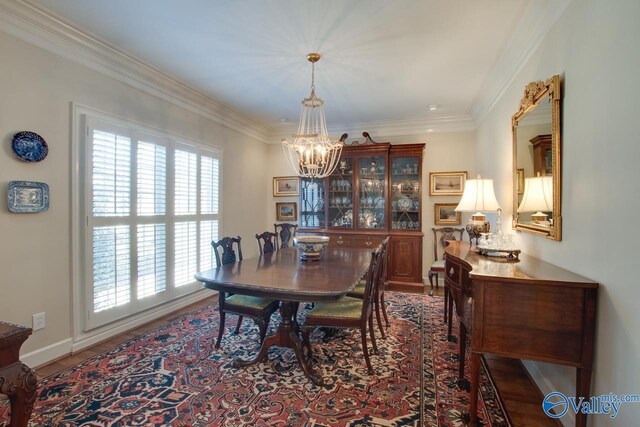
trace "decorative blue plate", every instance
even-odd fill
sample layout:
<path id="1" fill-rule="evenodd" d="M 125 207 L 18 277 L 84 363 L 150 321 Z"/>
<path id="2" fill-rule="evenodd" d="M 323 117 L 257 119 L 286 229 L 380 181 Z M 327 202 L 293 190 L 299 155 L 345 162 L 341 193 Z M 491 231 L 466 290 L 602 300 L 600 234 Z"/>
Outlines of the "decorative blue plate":
<path id="1" fill-rule="evenodd" d="M 23 131 L 24 132 L 19 132 L 14 135 L 12 141 L 12 149 L 18 158 L 27 162 L 38 162 L 46 158 L 48 151 L 48 146 L 45 140 L 39 135 L 33 132 Z"/>
<path id="2" fill-rule="evenodd" d="M 10 181 L 8 189 L 8 207 L 11 212 L 22 213 L 30 213 L 47 211 L 49 207 L 49 187 L 46 183 L 26 181 Z"/>

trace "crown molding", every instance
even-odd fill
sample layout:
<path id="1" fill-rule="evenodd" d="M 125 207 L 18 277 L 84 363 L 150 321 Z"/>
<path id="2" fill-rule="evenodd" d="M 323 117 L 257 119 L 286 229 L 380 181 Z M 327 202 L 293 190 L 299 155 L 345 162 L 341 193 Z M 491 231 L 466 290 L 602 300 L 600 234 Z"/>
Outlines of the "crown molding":
<path id="1" fill-rule="evenodd" d="M 238 112 L 197 91 L 152 67 L 72 26 L 50 12 L 27 0 L 10 0 L 0 2 L 0 30 L 29 43 L 94 70 L 123 83 L 164 100 L 262 142 L 267 142 L 269 135 L 267 128 L 249 119 Z"/>
<path id="2" fill-rule="evenodd" d="M 348 133 L 358 137 L 364 131 L 368 132 L 377 139 L 386 137 L 401 136 L 409 136 L 424 135 L 430 133 L 457 132 L 465 132 L 474 131 L 476 128 L 474 121 L 470 115 L 453 115 L 451 116 L 446 116 L 390 121 L 379 121 L 343 124 L 336 124 L 328 126 L 328 131 L 330 135 L 338 137 L 344 133 Z M 284 138 L 291 138 L 291 134 L 296 132 L 297 124 L 288 124 L 275 126 L 269 136 L 269 143 L 278 143 Z"/>
<path id="3" fill-rule="evenodd" d="M 471 114 L 476 124 L 480 124 L 494 107 L 509 86 L 526 63 L 552 27 L 568 6 L 574 0 L 549 0 L 544 2 L 540 1 L 533 1 L 529 3 L 525 12 L 514 30 L 510 39 L 490 72 L 471 109 Z"/>

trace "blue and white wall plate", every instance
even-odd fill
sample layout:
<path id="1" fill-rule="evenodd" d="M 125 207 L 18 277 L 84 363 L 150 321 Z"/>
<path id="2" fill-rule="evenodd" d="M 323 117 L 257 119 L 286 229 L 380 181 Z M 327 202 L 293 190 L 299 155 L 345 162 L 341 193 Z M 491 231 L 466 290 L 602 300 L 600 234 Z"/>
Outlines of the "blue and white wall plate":
<path id="1" fill-rule="evenodd" d="M 10 181 L 8 189 L 8 207 L 11 212 L 20 213 L 34 213 L 47 211 L 49 207 L 49 187 L 46 183 L 27 181 Z"/>
<path id="2" fill-rule="evenodd" d="M 14 134 L 12 141 L 12 149 L 18 158 L 26 162 L 39 162 L 46 158 L 48 151 L 48 146 L 45 140 L 39 135 L 33 132 L 24 131 Z"/>

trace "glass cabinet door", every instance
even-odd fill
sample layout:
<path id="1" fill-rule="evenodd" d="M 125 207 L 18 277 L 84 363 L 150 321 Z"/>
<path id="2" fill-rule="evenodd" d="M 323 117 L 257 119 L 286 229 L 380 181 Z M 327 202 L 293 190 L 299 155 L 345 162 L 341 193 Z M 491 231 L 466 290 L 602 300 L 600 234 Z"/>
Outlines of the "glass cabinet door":
<path id="1" fill-rule="evenodd" d="M 329 176 L 328 183 L 329 222 L 327 226 L 335 228 L 353 228 L 353 158 L 349 157 L 344 157 L 340 159 L 337 169 Z"/>
<path id="2" fill-rule="evenodd" d="M 325 228 L 325 212 L 324 208 L 325 186 L 324 181 L 321 179 L 301 178 L 300 195 L 300 228 Z"/>
<path id="3" fill-rule="evenodd" d="M 421 229 L 420 222 L 420 193 L 419 187 L 420 183 L 419 176 L 420 159 L 417 157 L 391 157 L 391 189 L 392 193 L 391 214 L 391 229 Z"/>
<path id="4" fill-rule="evenodd" d="M 386 228 L 385 221 L 385 184 L 386 166 L 384 157 L 365 157 L 358 159 L 358 177 L 359 181 L 358 228 L 373 229 L 382 229 Z"/>

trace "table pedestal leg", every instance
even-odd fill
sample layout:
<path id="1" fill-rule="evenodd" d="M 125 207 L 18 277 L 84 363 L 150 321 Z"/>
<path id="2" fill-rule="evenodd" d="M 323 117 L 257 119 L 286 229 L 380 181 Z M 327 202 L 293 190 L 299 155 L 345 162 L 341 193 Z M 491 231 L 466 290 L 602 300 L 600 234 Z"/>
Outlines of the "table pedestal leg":
<path id="1" fill-rule="evenodd" d="M 313 369 L 311 365 L 311 355 L 303 351 L 302 341 L 298 333 L 298 326 L 295 317 L 297 313 L 298 302 L 281 301 L 279 310 L 281 314 L 282 320 L 275 334 L 270 336 L 265 339 L 259 352 L 255 357 L 249 360 L 237 359 L 233 360 L 233 367 L 238 368 L 252 365 L 265 360 L 268 352 L 271 346 L 278 346 L 292 348 L 306 376 L 310 378 L 315 385 L 322 385 L 323 383 L 321 372 Z"/>

